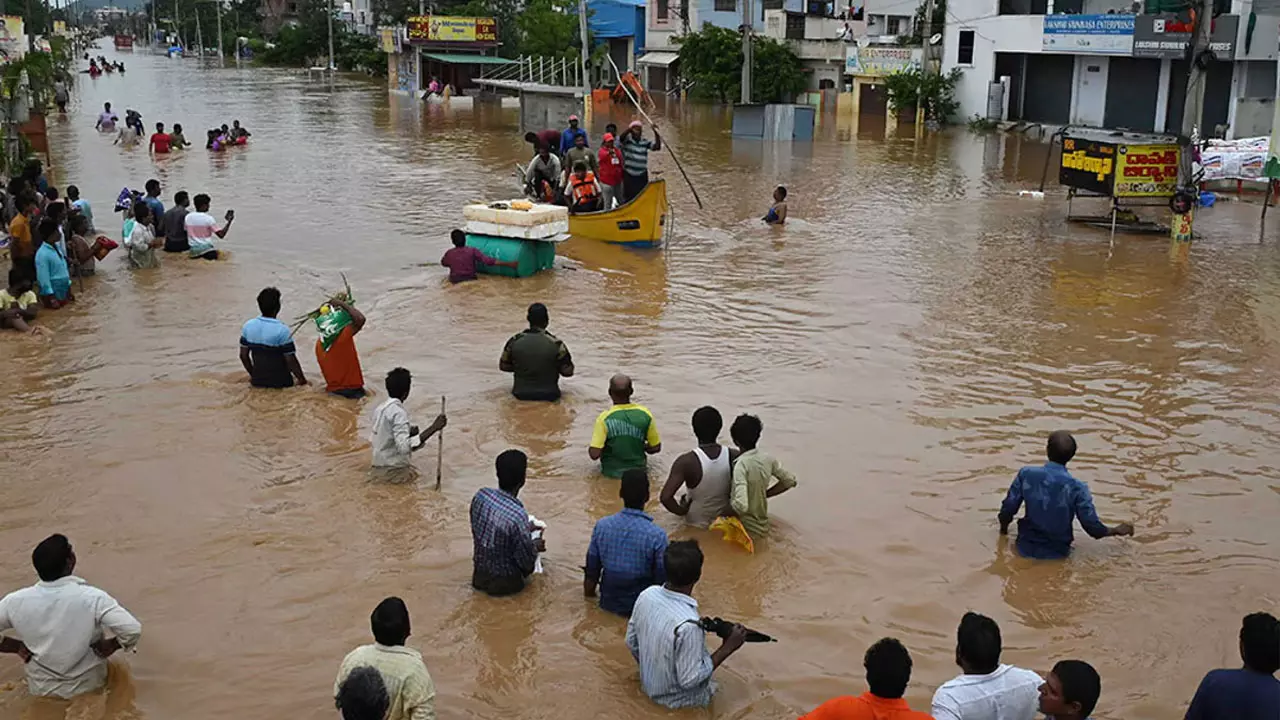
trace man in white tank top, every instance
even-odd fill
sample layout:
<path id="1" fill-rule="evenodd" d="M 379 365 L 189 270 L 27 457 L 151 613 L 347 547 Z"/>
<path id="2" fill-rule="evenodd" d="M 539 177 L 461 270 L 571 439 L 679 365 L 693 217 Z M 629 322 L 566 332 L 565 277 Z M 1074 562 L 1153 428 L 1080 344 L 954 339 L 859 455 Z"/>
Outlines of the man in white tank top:
<path id="1" fill-rule="evenodd" d="M 669 477 L 661 492 L 660 499 L 664 507 L 674 514 L 684 517 L 686 523 L 704 529 L 717 517 L 732 515 L 730 496 L 732 481 L 732 463 L 737 455 L 736 451 L 718 444 L 717 440 L 724 423 L 720 414 L 714 407 L 704 406 L 694 412 L 692 421 L 693 429 L 699 444 L 696 448 L 679 456 L 671 466 Z M 683 485 L 686 493 L 676 498 Z"/>

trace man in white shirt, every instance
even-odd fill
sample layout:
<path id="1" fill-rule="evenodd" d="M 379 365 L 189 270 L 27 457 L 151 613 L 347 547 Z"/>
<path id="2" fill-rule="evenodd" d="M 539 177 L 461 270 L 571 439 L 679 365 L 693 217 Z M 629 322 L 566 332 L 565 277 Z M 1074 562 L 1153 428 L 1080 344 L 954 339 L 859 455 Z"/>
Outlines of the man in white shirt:
<path id="1" fill-rule="evenodd" d="M 141 634 L 141 624 L 108 594 L 73 575 L 77 559 L 67 538 L 58 533 L 40 542 L 32 553 L 32 560 L 41 581 L 34 585 L 9 594 L 0 601 L 0 631 L 13 630 L 17 636 L 0 639 L 0 652 L 17 654 L 23 659 L 30 695 L 67 699 L 102 688 L 107 680 L 107 658 L 120 649 L 133 649 Z M 104 637 L 104 630 L 110 632 L 113 637 Z"/>
<path id="2" fill-rule="evenodd" d="M 1035 672 L 999 663 L 1003 643 L 998 625 L 992 618 L 968 611 L 959 624 L 956 658 L 963 674 L 943 684 L 936 692 L 932 702 L 932 716 L 937 720 L 1034 720 L 1039 703 L 1039 689 L 1043 681 Z"/>
<path id="3" fill-rule="evenodd" d="M 420 433 L 417 427 L 412 425 L 403 404 L 411 390 L 411 373 L 405 368 L 396 368 L 388 373 L 385 383 L 389 398 L 375 409 L 370 440 L 372 445 L 372 465 L 376 468 L 401 468 L 410 466 L 410 453 L 424 446 L 426 440 L 446 426 L 448 420 L 444 414 L 439 415 L 425 433 Z"/>
<path id="4" fill-rule="evenodd" d="M 215 246 L 214 239 L 224 239 L 234 219 L 234 210 L 228 210 L 225 215 L 225 224 L 222 228 L 217 227 L 217 222 L 209 212 L 211 199 L 209 195 L 201 193 L 194 197 L 195 212 L 187 213 L 182 220 L 188 243 L 190 257 L 214 260 L 218 259 L 218 251 Z"/>
<path id="5" fill-rule="evenodd" d="M 345 717 L 353 708 L 344 703 L 344 686 L 349 677 L 359 668 L 373 668 L 381 676 L 389 701 L 384 720 L 434 720 L 435 688 L 420 653 L 403 645 L 410 635 L 410 619 L 404 601 L 397 597 L 388 597 L 377 606 L 371 615 L 371 626 L 376 644 L 360 646 L 348 654 L 341 664 L 334 687 L 335 702 Z"/>

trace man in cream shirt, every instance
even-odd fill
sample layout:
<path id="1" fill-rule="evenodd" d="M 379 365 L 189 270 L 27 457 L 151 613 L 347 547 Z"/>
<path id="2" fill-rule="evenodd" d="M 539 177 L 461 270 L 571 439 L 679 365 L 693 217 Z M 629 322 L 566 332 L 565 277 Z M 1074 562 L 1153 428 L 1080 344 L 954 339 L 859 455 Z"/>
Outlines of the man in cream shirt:
<path id="1" fill-rule="evenodd" d="M 932 702 L 932 716 L 937 720 L 1033 720 L 1039 706 L 1039 688 L 1043 681 L 1035 672 L 1000 663 L 1002 641 L 998 625 L 993 619 L 968 611 L 963 617 L 958 629 L 956 661 L 964 673 L 943 684 L 936 692 Z"/>
<path id="2" fill-rule="evenodd" d="M 108 594 L 73 575 L 77 559 L 67 538 L 59 533 L 40 542 L 32 553 L 33 564 L 40 578 L 36 585 L 13 592 L 0 600 L 0 631 L 12 630 L 17 636 L 0 639 L 0 652 L 18 654 L 24 662 L 30 695 L 67 699 L 103 688 L 107 679 L 107 658 L 118 650 L 134 648 L 141 634 L 141 624 Z M 105 637 L 103 631 L 109 631 L 112 637 Z"/>
<path id="3" fill-rule="evenodd" d="M 340 710 L 345 710 L 342 705 L 344 683 L 355 670 L 365 667 L 375 669 L 381 676 L 391 703 L 384 720 L 435 720 L 434 702 L 436 689 L 419 652 L 404 645 L 410 634 L 410 619 L 404 601 L 397 597 L 388 597 L 377 606 L 371 615 L 371 623 L 375 644 L 359 646 L 345 657 L 340 667 L 334 687 L 335 702 Z"/>

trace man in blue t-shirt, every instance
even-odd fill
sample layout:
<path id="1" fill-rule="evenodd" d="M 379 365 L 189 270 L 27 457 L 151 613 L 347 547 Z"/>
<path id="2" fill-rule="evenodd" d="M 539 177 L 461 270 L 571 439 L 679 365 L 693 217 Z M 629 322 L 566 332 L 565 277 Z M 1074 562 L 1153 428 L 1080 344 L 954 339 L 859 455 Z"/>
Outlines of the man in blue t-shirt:
<path id="1" fill-rule="evenodd" d="M 1239 639 L 1239 645 L 1244 667 L 1240 669 L 1215 669 L 1204 677 L 1186 713 L 1185 720 L 1274 720 L 1280 717 L 1280 682 L 1274 675 L 1280 668 L 1280 620 L 1267 613 L 1255 613 L 1244 617 Z"/>
<path id="2" fill-rule="evenodd" d="M 1076 441 L 1068 431 L 1052 432 L 1047 443 L 1048 463 L 1040 467 L 1028 466 L 1020 470 L 1011 486 L 999 512 L 1000 531 L 1003 536 L 1022 505 L 1026 504 L 1025 516 L 1018 521 L 1017 551 L 1025 557 L 1040 559 L 1060 559 L 1068 556 L 1073 540 L 1073 523 L 1077 517 L 1085 531 L 1093 538 L 1133 535 L 1134 527 L 1126 522 L 1109 528 L 1099 520 L 1088 486 L 1067 472 L 1066 464 L 1073 458 L 1077 448 Z"/>
<path id="3" fill-rule="evenodd" d="M 295 383 L 306 386 L 307 382 L 296 356 L 296 350 L 289 328 L 277 319 L 281 306 L 281 295 L 279 289 L 268 287 L 261 291 L 256 299 L 262 316 L 251 319 L 244 324 L 240 341 L 240 360 L 249 374 L 253 387 L 278 388 L 292 387 Z"/>

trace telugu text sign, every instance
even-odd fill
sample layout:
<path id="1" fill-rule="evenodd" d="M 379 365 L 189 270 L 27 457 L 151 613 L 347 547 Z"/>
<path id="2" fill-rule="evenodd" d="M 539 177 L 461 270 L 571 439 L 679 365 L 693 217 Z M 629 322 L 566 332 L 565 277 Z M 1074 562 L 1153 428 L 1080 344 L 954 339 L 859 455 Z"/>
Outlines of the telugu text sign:
<path id="1" fill-rule="evenodd" d="M 1059 178 L 1059 183 L 1069 187 L 1085 190 L 1104 195 L 1110 195 L 1114 178 L 1116 146 L 1111 144 L 1068 137 L 1063 139 Z"/>
<path id="2" fill-rule="evenodd" d="M 1178 186 L 1179 149 L 1176 145 L 1130 145 L 1121 147 L 1116 160 L 1114 190 L 1115 197 L 1172 197 Z"/>
<path id="3" fill-rule="evenodd" d="M 845 74 L 865 76 L 885 76 L 921 66 L 923 51 L 919 48 L 873 47 L 861 47 L 851 44 L 847 49 Z"/>
<path id="4" fill-rule="evenodd" d="M 1135 28 L 1134 15 L 1046 15 L 1043 20 L 1042 46 L 1045 51 L 1084 54 L 1128 55 L 1132 53 Z"/>
<path id="5" fill-rule="evenodd" d="M 456 43 L 477 42 L 497 42 L 496 22 L 493 18 L 479 17 L 430 16 L 410 17 L 406 24 L 406 35 L 411 42 L 452 42 Z"/>
<path id="6" fill-rule="evenodd" d="M 1143 15 L 1136 18 L 1132 53 L 1133 57 L 1178 59 L 1184 56 L 1189 45 L 1193 28 L 1191 23 L 1179 19 L 1174 15 Z M 1210 47 L 1218 60 L 1233 61 L 1236 53 L 1236 39 L 1239 29 L 1239 15 L 1222 15 L 1213 19 Z"/>

